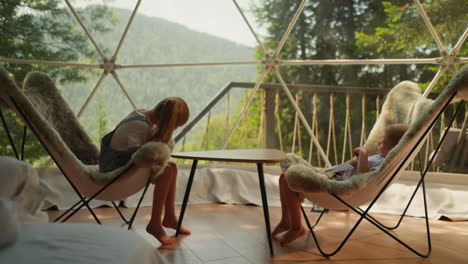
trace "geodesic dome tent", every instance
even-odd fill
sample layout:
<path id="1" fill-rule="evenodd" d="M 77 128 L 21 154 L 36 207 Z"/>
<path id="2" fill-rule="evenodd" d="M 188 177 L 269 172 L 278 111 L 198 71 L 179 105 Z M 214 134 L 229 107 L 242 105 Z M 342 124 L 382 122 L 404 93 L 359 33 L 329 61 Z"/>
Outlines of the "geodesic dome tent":
<path id="1" fill-rule="evenodd" d="M 381 59 L 367 59 L 293 60 L 284 60 L 279 58 L 279 54 L 284 48 L 285 44 L 304 9 L 308 1 L 304 0 L 299 4 L 290 6 L 297 8 L 290 20 L 287 29 L 278 41 L 277 47 L 268 48 L 258 33 L 259 29 L 252 24 L 252 18 L 247 17 L 245 8 L 249 7 L 244 3 L 242 7 L 237 0 L 233 0 L 233 12 L 237 12 L 256 41 L 263 58 L 259 60 L 241 61 L 202 62 L 162 63 L 147 62 L 137 65 L 129 65 L 119 63 L 121 49 L 124 45 L 140 7 L 142 0 L 135 1 L 135 7 L 111 56 L 106 55 L 102 48 L 96 40 L 70 0 L 64 0 L 66 5 L 100 56 L 101 63 L 93 64 L 58 61 L 28 60 L 17 58 L 0 58 L 1 63 L 38 64 L 65 67 L 90 68 L 100 70 L 101 74 L 94 87 L 77 113 L 79 118 L 85 111 L 104 81 L 110 75 L 116 81 L 121 92 L 135 110 L 137 106 L 133 97 L 126 88 L 126 83 L 118 76 L 121 71 L 140 68 L 186 68 L 232 66 L 237 65 L 255 65 L 262 68 L 251 93 L 248 97 L 226 139 L 223 148 L 225 148 L 244 114 L 266 76 L 270 73 L 274 74 L 285 94 L 296 111 L 303 125 L 317 148 L 317 152 L 323 159 L 328 166 L 330 163 L 306 119 L 290 91 L 289 86 L 283 79 L 281 69 L 286 66 L 317 65 L 348 65 L 401 64 L 428 64 L 438 66 L 438 70 L 426 90 L 425 95 L 429 94 L 432 89 L 446 71 L 456 72 L 455 65 L 465 63 L 468 59 L 457 56 L 468 35 L 468 27 L 464 30 L 456 43 L 446 43 L 449 48 L 445 46 L 440 35 L 433 26 L 430 19 L 419 0 L 412 2 L 426 28 L 430 33 L 440 53 L 440 57 L 428 58 L 403 58 Z"/>
<path id="2" fill-rule="evenodd" d="M 303 114 L 304 109 L 300 109 L 290 90 L 290 85 L 284 81 L 282 69 L 289 66 L 326 65 L 380 65 L 403 64 L 411 65 L 418 64 L 428 64 L 438 66 L 438 70 L 426 90 L 425 95 L 429 93 L 446 71 L 456 72 L 455 64 L 466 63 L 467 58 L 460 58 L 458 54 L 468 35 L 468 27 L 463 31 L 456 42 L 448 44 L 449 48 L 444 45 L 442 39 L 433 26 L 420 1 L 415 0 L 413 4 L 426 28 L 430 33 L 440 53 L 440 56 L 431 58 L 402 58 L 380 59 L 355 59 L 293 60 L 283 59 L 279 56 L 292 32 L 308 1 L 302 0 L 296 7 L 285 31 L 278 40 L 276 47 L 267 47 L 258 34 L 258 29 L 251 25 L 251 21 L 236 0 L 233 0 L 233 5 L 244 21 L 248 29 L 257 42 L 262 59 L 246 61 L 194 62 L 185 62 L 163 63 L 146 62 L 142 64 L 125 64 L 120 61 L 120 55 L 140 7 L 141 0 L 135 1 L 136 5 L 124 29 L 116 47 L 111 56 L 106 55 L 103 49 L 83 21 L 70 0 L 65 0 L 67 7 L 93 45 L 100 57 L 100 63 L 94 64 L 54 61 L 27 60 L 16 58 L 1 58 L 0 62 L 9 63 L 39 64 L 63 67 L 91 68 L 100 71 L 101 75 L 84 103 L 77 112 L 80 117 L 86 110 L 104 81 L 111 76 L 116 82 L 122 93 L 134 109 L 138 107 L 133 95 L 126 89 L 127 84 L 119 75 L 122 71 L 140 68 L 182 68 L 215 67 L 246 65 L 258 66 L 260 73 L 251 93 L 248 97 L 226 139 L 222 147 L 225 148 L 259 89 L 269 74 L 274 75 L 289 101 L 296 111 L 302 124 L 306 129 L 316 147 L 319 154 L 329 167 L 330 163 L 313 130 L 309 124 Z"/>

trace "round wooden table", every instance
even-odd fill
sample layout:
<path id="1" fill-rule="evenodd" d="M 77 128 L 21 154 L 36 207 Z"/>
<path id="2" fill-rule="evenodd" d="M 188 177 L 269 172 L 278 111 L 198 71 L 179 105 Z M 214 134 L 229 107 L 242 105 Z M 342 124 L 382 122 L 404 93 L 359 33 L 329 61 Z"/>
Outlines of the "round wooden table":
<path id="1" fill-rule="evenodd" d="M 195 173 L 197 165 L 199 160 L 231 162 L 252 163 L 257 163 L 257 168 L 261 195 L 267 236 L 271 255 L 273 255 L 273 250 L 270 225 L 268 205 L 264 179 L 263 166 L 264 163 L 274 163 L 282 161 L 286 159 L 285 153 L 279 150 L 273 149 L 238 149 L 234 150 L 223 150 L 205 151 L 172 153 L 171 156 L 178 159 L 189 159 L 193 160 L 192 166 L 183 201 L 178 224 L 176 231 L 176 237 L 179 233 L 180 227 L 181 227 L 184 215 Z"/>

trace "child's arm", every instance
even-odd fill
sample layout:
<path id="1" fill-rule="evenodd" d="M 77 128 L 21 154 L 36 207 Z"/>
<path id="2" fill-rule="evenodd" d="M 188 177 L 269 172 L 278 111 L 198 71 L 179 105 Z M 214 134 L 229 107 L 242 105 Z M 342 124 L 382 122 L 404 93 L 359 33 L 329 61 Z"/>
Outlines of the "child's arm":
<path id="1" fill-rule="evenodd" d="M 368 172 L 370 171 L 369 167 L 368 158 L 368 154 L 367 150 L 361 147 L 359 147 L 355 149 L 354 148 L 353 152 L 358 158 L 358 160 L 356 169 L 358 173 L 363 173 Z"/>

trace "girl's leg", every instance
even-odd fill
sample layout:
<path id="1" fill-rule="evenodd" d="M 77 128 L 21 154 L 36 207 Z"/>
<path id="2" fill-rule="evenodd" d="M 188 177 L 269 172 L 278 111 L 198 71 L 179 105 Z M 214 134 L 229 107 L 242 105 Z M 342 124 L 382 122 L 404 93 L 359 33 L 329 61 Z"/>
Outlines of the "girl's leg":
<path id="1" fill-rule="evenodd" d="M 171 172 L 173 175 L 171 184 L 169 188 L 169 191 L 166 198 L 165 205 L 165 210 L 163 221 L 162 223 L 164 227 L 175 229 L 177 228 L 178 220 L 175 213 L 175 198 L 176 190 L 177 176 L 178 170 L 176 164 L 173 162 L 169 162 L 167 166 L 171 167 Z M 190 234 L 191 232 L 185 228 L 181 227 L 179 233 L 182 234 Z"/>
<path id="2" fill-rule="evenodd" d="M 291 221 L 288 208 L 287 209 L 287 205 L 285 201 L 285 187 L 287 187 L 287 183 L 284 178 L 284 173 L 282 173 L 279 178 L 279 188 L 281 205 L 281 209 L 282 213 L 280 221 L 274 229 L 272 233 L 273 238 L 274 237 L 278 234 L 285 231 L 289 230 Z"/>
<path id="3" fill-rule="evenodd" d="M 175 210 L 175 191 L 178 171 L 175 163 L 170 161 L 167 166 L 171 168 L 172 177 L 172 181 L 170 184 L 168 195 L 165 202 L 165 210 L 164 219 L 163 221 L 167 219 L 172 220 L 176 219 Z"/>
<path id="4" fill-rule="evenodd" d="M 169 166 L 167 166 L 162 174 L 157 177 L 155 184 L 153 196 L 153 203 L 152 207 L 151 218 L 147 226 L 146 230 L 164 245 L 169 245 L 175 243 L 175 239 L 168 237 L 164 230 L 163 226 L 161 221 L 162 211 L 170 189 L 174 176 L 172 172 L 172 168 Z"/>
<path id="5" fill-rule="evenodd" d="M 282 246 L 304 235 L 306 231 L 302 224 L 301 206 L 299 198 L 296 192 L 292 191 L 289 187 L 285 181 L 284 188 L 284 200 L 286 205 L 287 203 L 287 208 L 289 212 L 290 220 L 290 227 L 288 231 L 283 236 L 280 240 L 280 243 Z"/>

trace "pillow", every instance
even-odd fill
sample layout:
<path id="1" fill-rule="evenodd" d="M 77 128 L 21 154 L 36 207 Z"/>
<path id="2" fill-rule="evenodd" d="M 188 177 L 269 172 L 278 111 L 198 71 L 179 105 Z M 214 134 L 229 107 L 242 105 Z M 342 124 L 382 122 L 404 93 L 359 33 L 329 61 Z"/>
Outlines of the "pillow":
<path id="1" fill-rule="evenodd" d="M 10 157 L 0 156 L 0 168 L 2 168 L 0 171 L 0 196 L 9 198 L 13 198 L 16 194 L 20 192 L 23 185 L 27 178 L 27 163 L 21 161 Z"/>
<path id="2" fill-rule="evenodd" d="M 0 235 L 1 233 L 0 240 L 0 249 L 4 248 L 12 244 L 16 241 L 18 234 L 18 228 L 16 220 L 16 214 L 15 207 L 14 203 L 10 200 L 0 196 Z"/>
<path id="3" fill-rule="evenodd" d="M 45 188 L 41 185 L 39 176 L 37 170 L 29 164 L 23 161 L 8 157 L 0 156 L 0 196 L 10 200 L 15 204 L 17 214 L 17 218 L 21 221 L 47 221 L 46 217 L 44 217 L 45 213 L 41 211 L 46 193 Z"/>

